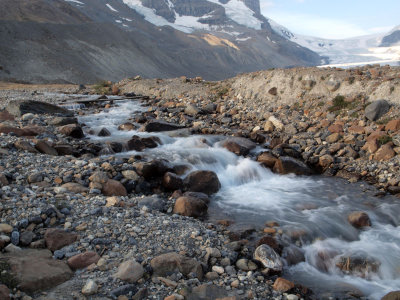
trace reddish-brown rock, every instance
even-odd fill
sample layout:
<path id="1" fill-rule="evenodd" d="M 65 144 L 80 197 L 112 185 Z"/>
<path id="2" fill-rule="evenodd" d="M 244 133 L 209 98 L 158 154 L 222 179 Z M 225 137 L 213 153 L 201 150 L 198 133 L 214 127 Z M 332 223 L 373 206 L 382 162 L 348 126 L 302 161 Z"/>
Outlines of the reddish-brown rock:
<path id="1" fill-rule="evenodd" d="M 127 191 L 125 187 L 118 181 L 111 179 L 110 179 L 103 185 L 102 192 L 103 194 L 107 196 L 127 196 Z"/>
<path id="2" fill-rule="evenodd" d="M 364 212 L 363 212 L 357 211 L 359 212 L 354 212 L 349 215 L 348 218 L 349 223 L 353 226 L 357 228 L 369 227 L 371 224 L 369 216 Z"/>
<path id="3" fill-rule="evenodd" d="M 332 133 L 342 133 L 343 131 L 343 126 L 339 124 L 334 124 L 328 127 L 328 131 Z"/>
<path id="4" fill-rule="evenodd" d="M 39 291 L 47 290 L 60 284 L 70 279 L 73 275 L 73 273 L 65 262 L 53 259 L 51 251 L 45 250 L 40 250 L 26 249 L 22 251 L 18 251 L 14 253 L 6 254 L 0 258 L 0 260 L 5 260 L 10 266 L 11 272 L 18 282 L 18 289 L 27 293 L 35 293 Z"/>
<path id="5" fill-rule="evenodd" d="M 293 282 L 290 281 L 280 277 L 276 279 L 273 286 L 273 289 L 280 292 L 286 292 L 290 290 L 295 286 Z"/>
<path id="6" fill-rule="evenodd" d="M 334 161 L 334 158 L 330 155 L 327 154 L 322 156 L 319 159 L 319 165 L 324 168 L 326 168 L 330 166 Z"/>
<path id="7" fill-rule="evenodd" d="M 81 269 L 87 267 L 92 264 L 96 264 L 99 261 L 100 257 L 97 253 L 88 251 L 88 252 L 78 254 L 69 258 L 67 262 L 70 268 L 74 270 Z"/>
<path id="8" fill-rule="evenodd" d="M 59 155 L 58 154 L 57 150 L 52 147 L 48 142 L 43 140 L 39 140 L 36 144 L 35 147 L 39 152 L 50 155 L 55 156 Z"/>
<path id="9" fill-rule="evenodd" d="M 297 175 L 310 175 L 312 174 L 312 170 L 304 163 L 298 160 L 291 157 L 280 157 L 276 162 L 274 166 L 274 172 L 281 174 L 288 174 L 293 173 Z"/>
<path id="10" fill-rule="evenodd" d="M 52 251 L 58 250 L 64 247 L 73 243 L 77 240 L 78 236 L 78 235 L 74 233 L 70 233 L 60 229 L 50 228 L 52 229 L 47 229 L 44 235 L 44 237 L 46 244 L 47 248 Z"/>
<path id="11" fill-rule="evenodd" d="M 16 134 L 18 136 L 35 136 L 46 131 L 42 128 L 37 126 L 32 126 L 28 127 L 20 128 L 4 125 L 1 124 L 0 127 L 0 133 L 3 133 L 8 134 L 12 132 Z"/>
<path id="12" fill-rule="evenodd" d="M 163 178 L 163 185 L 166 189 L 171 190 L 173 191 L 182 189 L 183 185 L 183 181 L 180 177 L 173 173 L 169 172 L 166 172 Z"/>
<path id="13" fill-rule="evenodd" d="M 229 138 L 222 143 L 222 146 L 227 149 L 227 150 L 236 154 L 237 155 L 242 156 L 247 155 L 250 151 L 256 147 L 256 144 L 250 140 L 244 138 L 236 137 L 234 138 Z"/>
<path id="14" fill-rule="evenodd" d="M 377 139 L 369 139 L 365 144 L 362 149 L 370 153 L 375 153 L 378 149 L 379 148 L 378 146 Z"/>
<path id="15" fill-rule="evenodd" d="M 12 115 L 7 111 L 1 111 L 0 114 L 0 121 L 12 121 L 14 120 L 14 116 Z"/>
<path id="16" fill-rule="evenodd" d="M 212 171 L 208 171 L 198 170 L 200 171 L 195 171 L 191 173 L 184 179 L 184 183 L 187 190 L 195 192 L 200 192 L 204 193 L 208 195 L 218 192 L 221 187 L 221 184 L 216 174 Z"/>
<path id="17" fill-rule="evenodd" d="M 387 131 L 391 130 L 389 131 L 396 131 L 400 130 L 400 119 L 395 119 L 397 120 L 392 120 L 387 123 L 385 127 L 385 130 Z"/>
<path id="18" fill-rule="evenodd" d="M 201 199 L 195 197 L 187 196 L 182 196 L 177 199 L 175 203 L 174 209 L 174 213 L 179 214 L 184 216 L 195 217 L 202 217 L 206 215 L 208 208 L 207 204 Z"/>
<path id="19" fill-rule="evenodd" d="M 257 157 L 257 161 L 265 167 L 272 169 L 274 166 L 277 160 L 277 158 L 270 153 L 268 152 L 263 152 Z"/>
<path id="20" fill-rule="evenodd" d="M 396 154 L 392 147 L 391 143 L 387 143 L 389 144 L 382 145 L 377 151 L 374 156 L 374 159 L 380 161 L 385 161 L 390 159 L 394 157 Z"/>
<path id="21" fill-rule="evenodd" d="M 348 130 L 350 133 L 363 134 L 365 133 L 365 128 L 362 126 L 354 125 L 350 127 L 349 128 Z"/>
<path id="22" fill-rule="evenodd" d="M 10 300 L 9 294 L 10 296 L 10 291 L 6 285 L 2 284 L 0 284 L 0 299 L 5 300 Z"/>
<path id="23" fill-rule="evenodd" d="M 82 129 L 80 125 L 76 124 L 69 124 L 59 128 L 60 133 L 64 134 L 64 135 L 79 139 L 84 137 L 84 134 Z"/>

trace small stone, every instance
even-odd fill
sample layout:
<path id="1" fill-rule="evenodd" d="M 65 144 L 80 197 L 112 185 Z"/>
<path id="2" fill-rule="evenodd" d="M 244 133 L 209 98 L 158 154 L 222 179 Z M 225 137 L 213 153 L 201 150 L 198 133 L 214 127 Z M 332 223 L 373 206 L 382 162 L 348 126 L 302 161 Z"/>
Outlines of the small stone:
<path id="1" fill-rule="evenodd" d="M 244 259 L 239 259 L 236 263 L 236 267 L 243 271 L 253 271 L 257 269 L 257 265 L 253 262 L 243 258 Z"/>
<path id="2" fill-rule="evenodd" d="M 141 264 L 140 264 L 134 260 L 130 260 L 124 262 L 120 265 L 116 274 L 114 274 L 114 277 L 127 282 L 130 283 L 134 283 L 136 282 L 143 277 L 144 273 L 144 270 Z"/>
<path id="3" fill-rule="evenodd" d="M 219 276 L 217 272 L 209 272 L 204 276 L 209 280 L 214 280 L 219 278 Z"/>
<path id="4" fill-rule="evenodd" d="M 13 231 L 11 235 L 11 243 L 16 246 L 18 246 L 20 241 L 20 233 L 17 231 Z"/>
<path id="5" fill-rule="evenodd" d="M 219 274 L 223 274 L 225 272 L 223 267 L 217 266 L 213 266 L 212 268 L 212 272 L 213 271 Z"/>
<path id="6" fill-rule="evenodd" d="M 13 231 L 13 227 L 12 226 L 8 224 L 3 223 L 1 224 L 0 225 L 0 233 L 4 233 L 9 234 Z"/>
<path id="7" fill-rule="evenodd" d="M 286 292 L 294 288 L 294 283 L 290 281 L 280 277 L 279 278 L 278 277 L 274 283 L 273 288 L 273 289 L 280 292 Z"/>
<path id="8" fill-rule="evenodd" d="M 114 197 L 109 197 L 106 199 L 107 203 L 106 202 L 106 207 L 112 207 L 119 206 L 119 205 L 121 201 L 119 197 L 113 196 Z"/>
<path id="9" fill-rule="evenodd" d="M 236 288 L 238 288 L 240 283 L 239 280 L 235 279 L 237 280 L 235 280 L 231 283 L 231 287 Z"/>
<path id="10" fill-rule="evenodd" d="M 82 294 L 87 296 L 96 294 L 98 290 L 98 286 L 94 280 L 89 279 L 85 284 L 83 288 L 82 289 Z"/>

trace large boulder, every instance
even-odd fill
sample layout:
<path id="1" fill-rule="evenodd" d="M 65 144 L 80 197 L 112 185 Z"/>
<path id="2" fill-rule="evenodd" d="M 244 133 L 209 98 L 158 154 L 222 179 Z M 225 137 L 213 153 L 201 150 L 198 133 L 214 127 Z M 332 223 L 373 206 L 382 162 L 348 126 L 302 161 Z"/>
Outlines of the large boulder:
<path id="1" fill-rule="evenodd" d="M 283 263 L 279 255 L 269 246 L 265 244 L 264 244 L 256 248 L 254 255 L 254 259 L 262 263 L 263 266 L 272 270 L 275 271 L 281 272 L 283 268 Z"/>
<path id="2" fill-rule="evenodd" d="M 21 116 L 27 113 L 40 114 L 44 114 L 55 115 L 60 116 L 71 117 L 75 114 L 73 112 L 61 107 L 49 103 L 31 100 L 26 100 L 24 101 L 11 101 L 6 108 L 9 113 L 15 116 Z"/>
<path id="3" fill-rule="evenodd" d="M 196 218 L 205 216 L 207 213 L 208 207 L 204 200 L 200 198 L 188 196 L 182 196 L 177 199 L 175 203 L 174 209 L 174 213 L 179 214 L 185 216 L 194 217 Z"/>
<path id="4" fill-rule="evenodd" d="M 274 166 L 274 170 L 276 173 L 283 174 L 288 174 L 293 173 L 297 175 L 310 175 L 313 173 L 311 169 L 304 163 L 298 160 L 291 157 L 280 157 L 276 162 Z"/>
<path id="5" fill-rule="evenodd" d="M 388 112 L 390 108 L 390 104 L 385 100 L 377 100 L 372 103 L 365 108 L 365 115 L 368 120 L 373 121 L 377 120 L 378 119 Z"/>
<path id="6" fill-rule="evenodd" d="M 214 172 L 210 171 L 198 170 L 200 171 L 195 171 L 189 174 L 184 180 L 185 187 L 188 191 L 199 192 L 204 193 L 208 195 L 218 192 L 221 187 L 221 184 L 217 176 Z"/>
<path id="7" fill-rule="evenodd" d="M 185 276 L 190 277 L 194 276 L 201 280 L 203 277 L 203 270 L 201 264 L 195 259 L 183 256 L 176 253 L 166 253 L 158 256 L 152 259 L 150 263 L 152 268 L 155 275 L 160 276 L 167 276 L 172 273 L 176 273 L 180 272 Z"/>
<path id="8" fill-rule="evenodd" d="M 140 129 L 140 131 L 152 132 L 156 132 L 171 131 L 181 129 L 185 127 L 175 124 L 174 124 L 159 120 L 151 120 Z"/>
<path id="9" fill-rule="evenodd" d="M 10 267 L 10 275 L 13 276 L 18 283 L 18 289 L 27 293 L 33 293 L 49 289 L 58 285 L 70 279 L 73 275 L 73 273 L 65 262 L 52 259 L 52 253 L 48 250 L 36 250 L 30 249 L 2 255 L 0 253 L 0 262 L 6 262 Z"/>
<path id="10" fill-rule="evenodd" d="M 222 142 L 222 146 L 227 149 L 227 150 L 236 154 L 236 155 L 243 156 L 247 155 L 250 151 L 256 147 L 256 144 L 250 140 L 244 138 L 238 137 L 232 137 Z"/>

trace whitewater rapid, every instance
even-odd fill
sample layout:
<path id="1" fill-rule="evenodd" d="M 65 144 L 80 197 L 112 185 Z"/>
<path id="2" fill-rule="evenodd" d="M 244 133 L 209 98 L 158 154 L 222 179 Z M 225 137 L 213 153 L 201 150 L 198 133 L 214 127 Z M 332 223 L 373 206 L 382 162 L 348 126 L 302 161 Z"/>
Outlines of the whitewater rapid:
<path id="1" fill-rule="evenodd" d="M 159 137 L 163 144 L 156 148 L 144 150 L 146 156 L 165 159 L 174 164 L 183 164 L 189 167 L 189 172 L 196 170 L 212 170 L 217 174 L 222 186 L 221 190 L 213 196 L 209 209 L 210 218 L 227 217 L 234 220 L 236 224 L 253 225 L 261 229 L 267 221 L 276 221 L 282 231 L 282 242 L 303 252 L 305 261 L 293 266 L 285 266 L 284 276 L 321 294 L 325 292 L 334 293 L 358 291 L 369 299 L 379 299 L 388 292 L 400 289 L 400 205 L 397 198 L 388 196 L 382 199 L 373 197 L 373 188 L 365 184 L 350 184 L 340 179 L 317 176 L 309 177 L 289 175 L 284 176 L 275 174 L 249 158 L 239 157 L 221 147 L 220 142 L 225 138 L 220 136 L 190 136 L 183 130 L 178 138 L 170 133 L 149 133 L 134 131 L 119 131 L 117 126 L 132 119 L 135 114 L 145 110 L 138 101 L 120 102 L 117 106 L 99 113 L 80 117 L 79 121 L 92 131 L 91 139 L 97 141 L 127 141 L 134 135 Z M 340 257 L 354 255 L 368 258 L 379 265 L 377 272 L 372 272 L 364 278 L 344 273 L 335 266 Z M 371 220 L 372 226 L 364 230 L 358 230 L 349 224 L 346 217 L 353 211 L 362 211 L 367 213 Z M 99 137 L 95 135 L 105 126 L 111 133 L 111 137 Z M 292 232 L 302 232 L 302 238 L 294 243 L 290 237 Z M 128 156 L 138 154 L 135 150 L 116 155 Z M 258 147 L 255 152 L 262 150 Z"/>

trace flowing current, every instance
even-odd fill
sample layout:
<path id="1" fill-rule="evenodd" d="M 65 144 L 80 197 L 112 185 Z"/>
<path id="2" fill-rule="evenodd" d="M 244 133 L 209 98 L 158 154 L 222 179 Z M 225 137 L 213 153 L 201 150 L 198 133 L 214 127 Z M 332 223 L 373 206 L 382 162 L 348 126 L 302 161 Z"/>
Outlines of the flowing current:
<path id="1" fill-rule="evenodd" d="M 144 153 L 155 158 L 166 158 L 169 162 L 189 165 L 191 170 L 211 170 L 217 173 L 222 186 L 221 190 L 212 198 L 209 210 L 210 219 L 228 218 L 235 221 L 235 226 L 254 226 L 260 230 L 268 220 L 278 222 L 282 235 L 282 242 L 296 253 L 303 253 L 305 259 L 298 264 L 285 266 L 284 277 L 310 288 L 320 295 L 329 294 L 344 299 L 347 292 L 363 295 L 368 299 L 379 299 L 390 291 L 400 290 L 400 204 L 398 199 L 387 195 L 384 199 L 374 197 L 373 188 L 365 184 L 350 184 L 341 179 L 316 176 L 309 177 L 275 174 L 248 158 L 239 157 L 221 147 L 219 143 L 225 137 L 211 136 L 190 136 L 183 133 L 146 133 L 134 131 L 120 131 L 116 128 L 144 109 L 139 102 L 121 102 L 116 106 L 100 113 L 82 116 L 79 121 L 92 131 L 91 139 L 101 141 L 128 141 L 133 135 L 146 136 L 158 136 L 164 144 L 154 149 L 147 149 Z M 349 224 L 346 217 L 353 211 L 362 211 L 367 213 L 371 220 L 372 226 L 364 230 L 358 230 Z M 359 268 L 354 272 L 341 271 L 337 266 L 338 262 L 343 261 L 346 266 L 346 258 L 351 258 L 347 263 L 357 261 Z M 108 137 L 99 137 L 95 135 L 105 126 L 112 134 Z M 117 155 L 129 156 L 137 153 L 132 151 Z M 293 236 L 299 237 L 295 242 Z"/>

